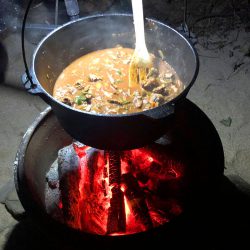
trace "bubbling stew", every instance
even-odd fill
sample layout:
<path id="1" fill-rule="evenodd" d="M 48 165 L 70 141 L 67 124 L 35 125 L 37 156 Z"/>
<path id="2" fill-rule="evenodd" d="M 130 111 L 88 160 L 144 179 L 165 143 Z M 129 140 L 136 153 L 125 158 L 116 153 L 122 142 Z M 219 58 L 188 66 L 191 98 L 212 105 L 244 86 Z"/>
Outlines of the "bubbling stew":
<path id="1" fill-rule="evenodd" d="M 53 95 L 55 99 L 77 109 L 88 112 L 103 114 L 123 114 L 139 112 L 154 108 L 169 101 L 178 95 L 182 91 L 184 87 L 178 76 L 172 67 L 165 61 L 153 55 L 152 54 L 153 67 L 149 69 L 146 80 L 138 85 L 136 89 L 129 89 L 129 66 L 134 50 L 130 48 L 119 47 L 105 49 L 89 53 L 79 58 L 66 67 L 59 76 L 54 86 Z"/>

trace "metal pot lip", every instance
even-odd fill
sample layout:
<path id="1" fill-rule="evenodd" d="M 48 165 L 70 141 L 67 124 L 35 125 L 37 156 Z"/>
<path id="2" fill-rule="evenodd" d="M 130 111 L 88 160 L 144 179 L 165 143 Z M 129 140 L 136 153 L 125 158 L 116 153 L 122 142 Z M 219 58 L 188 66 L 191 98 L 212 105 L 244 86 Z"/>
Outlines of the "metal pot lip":
<path id="1" fill-rule="evenodd" d="M 50 114 L 52 110 L 51 107 L 47 107 L 44 111 L 40 112 L 40 114 L 33 122 L 29 127 L 23 137 L 20 143 L 16 154 L 15 159 L 13 166 L 14 183 L 19 199 L 26 211 L 30 205 L 26 203 L 26 202 L 24 198 L 24 192 L 23 188 L 20 184 L 24 179 L 25 174 L 24 167 L 25 155 L 29 144 L 32 137 L 39 125 L 45 118 L 49 114 Z"/>
<path id="2" fill-rule="evenodd" d="M 70 21 L 60 26 L 51 32 L 42 39 L 39 43 L 34 52 L 32 57 L 32 61 L 31 72 L 32 78 L 41 90 L 43 95 L 44 94 L 51 100 L 61 106 L 74 112 L 81 114 L 92 116 L 111 118 L 122 118 L 129 117 L 146 116 L 151 114 L 160 108 L 171 106 L 180 99 L 185 97 L 194 83 L 198 75 L 199 69 L 199 59 L 197 51 L 188 39 L 178 31 L 172 27 L 164 23 L 153 18 L 145 18 L 146 20 L 151 21 L 166 27 L 179 35 L 183 39 L 193 52 L 195 60 L 196 68 L 193 76 L 190 82 L 184 90 L 177 96 L 171 100 L 157 107 L 147 110 L 139 112 L 126 114 L 108 114 L 94 113 L 82 111 L 71 107 L 63 103 L 58 101 L 50 94 L 45 90 L 38 80 L 35 73 L 35 62 L 36 56 L 40 48 L 45 41 L 51 36 L 58 31 L 63 29 L 75 23 L 85 20 L 97 18 L 114 17 L 120 16 L 127 17 L 133 17 L 132 13 L 108 13 L 106 14 L 100 14 L 92 15 L 80 18 L 76 20 Z"/>

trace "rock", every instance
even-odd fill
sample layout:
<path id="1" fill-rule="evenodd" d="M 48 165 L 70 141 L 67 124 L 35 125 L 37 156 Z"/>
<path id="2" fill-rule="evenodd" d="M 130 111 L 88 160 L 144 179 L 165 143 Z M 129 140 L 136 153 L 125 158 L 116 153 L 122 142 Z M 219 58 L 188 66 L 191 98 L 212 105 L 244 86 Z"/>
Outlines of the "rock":
<path id="1" fill-rule="evenodd" d="M 6 229 L 7 228 L 17 223 L 15 219 L 10 215 L 3 204 L 0 204 L 0 233 Z"/>
<path id="2" fill-rule="evenodd" d="M 12 226 L 10 227 L 8 227 L 4 229 L 4 230 L 0 232 L 0 249 L 5 249 L 5 246 L 8 239 L 9 235 L 13 228 Z"/>
<path id="3" fill-rule="evenodd" d="M 7 210 L 15 219 L 19 220 L 25 216 L 25 211 L 17 195 L 16 190 L 12 190 L 14 191 L 10 192 L 5 201 L 5 205 Z"/>
<path id="4" fill-rule="evenodd" d="M 14 186 L 14 180 L 12 179 L 10 179 L 6 184 L 0 187 L 0 203 L 4 204 L 7 197 L 9 193 L 13 191 L 15 187 Z"/>
<path id="5" fill-rule="evenodd" d="M 226 118 L 228 119 L 223 119 L 219 122 L 222 124 L 227 127 L 230 127 L 232 122 L 232 118 L 230 117 Z"/>

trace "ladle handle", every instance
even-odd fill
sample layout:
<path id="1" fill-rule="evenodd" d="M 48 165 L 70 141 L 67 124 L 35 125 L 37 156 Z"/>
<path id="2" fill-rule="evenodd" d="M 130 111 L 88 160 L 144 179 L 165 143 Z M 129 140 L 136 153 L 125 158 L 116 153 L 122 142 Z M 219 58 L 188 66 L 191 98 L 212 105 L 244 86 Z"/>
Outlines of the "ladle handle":
<path id="1" fill-rule="evenodd" d="M 135 32 L 136 38 L 136 48 L 138 49 L 142 47 L 146 47 L 145 39 L 144 26 L 143 7 L 142 0 L 131 0 L 132 4 L 133 15 Z"/>

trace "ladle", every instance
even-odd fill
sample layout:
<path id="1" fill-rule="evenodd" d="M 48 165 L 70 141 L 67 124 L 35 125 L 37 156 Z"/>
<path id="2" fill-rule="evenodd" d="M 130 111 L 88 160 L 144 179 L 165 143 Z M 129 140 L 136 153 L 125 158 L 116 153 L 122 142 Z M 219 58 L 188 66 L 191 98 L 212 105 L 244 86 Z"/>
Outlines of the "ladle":
<path id="1" fill-rule="evenodd" d="M 143 8 L 142 1 L 143 0 L 131 0 L 132 3 L 133 15 L 135 32 L 136 40 L 135 50 L 130 63 L 129 74 L 129 84 L 130 92 L 134 92 L 132 90 L 142 82 L 146 80 L 147 74 L 148 71 L 151 66 L 152 68 L 152 60 L 146 46 L 144 30 Z"/>

